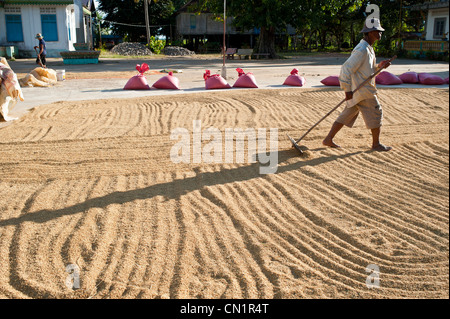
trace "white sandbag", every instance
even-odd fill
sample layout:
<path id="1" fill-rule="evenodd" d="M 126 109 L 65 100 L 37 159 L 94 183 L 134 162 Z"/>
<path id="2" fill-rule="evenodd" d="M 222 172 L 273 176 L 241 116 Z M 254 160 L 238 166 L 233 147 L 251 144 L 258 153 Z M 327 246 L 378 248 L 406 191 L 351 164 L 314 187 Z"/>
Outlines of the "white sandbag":
<path id="1" fill-rule="evenodd" d="M 56 70 L 39 67 L 38 67 L 31 71 L 30 73 L 35 76 L 38 80 L 52 84 L 56 84 L 57 82 L 57 75 Z"/>
<path id="2" fill-rule="evenodd" d="M 18 119 L 16 117 L 12 117 L 9 115 L 11 111 L 17 103 L 18 99 L 16 98 L 12 98 L 8 93 L 5 86 L 4 85 L 0 85 L 0 112 L 3 117 L 5 121 L 10 121 Z"/>
<path id="3" fill-rule="evenodd" d="M 51 85 L 51 83 L 46 82 L 38 80 L 33 74 L 29 73 L 23 78 L 19 80 L 21 87 L 29 86 L 30 87 L 47 87 Z"/>
<path id="4" fill-rule="evenodd" d="M 5 65 L 9 68 L 11 69 L 11 68 L 8 63 L 6 59 L 7 58 L 1 57 L 0 59 L 0 63 Z"/>
<path id="5" fill-rule="evenodd" d="M 44 87 L 52 85 L 57 83 L 57 76 L 56 71 L 52 69 L 48 69 L 40 67 L 37 67 L 24 77 L 25 78 L 20 79 L 20 84 L 23 88 L 24 86 L 37 87 Z"/>
<path id="6" fill-rule="evenodd" d="M 1 77 L 3 81 L 2 81 L 1 85 L 5 86 L 7 92 L 10 97 L 19 99 L 24 102 L 23 94 L 16 75 L 10 68 L 5 65 L 1 63 L 0 64 L 0 77 Z"/>
<path id="7" fill-rule="evenodd" d="M 15 120 L 16 118 L 10 116 L 10 113 L 19 100 L 24 101 L 23 94 L 15 73 L 6 64 L 0 63 L 0 77 L 2 80 L 0 84 L 0 112 L 4 120 L 9 121 Z"/>

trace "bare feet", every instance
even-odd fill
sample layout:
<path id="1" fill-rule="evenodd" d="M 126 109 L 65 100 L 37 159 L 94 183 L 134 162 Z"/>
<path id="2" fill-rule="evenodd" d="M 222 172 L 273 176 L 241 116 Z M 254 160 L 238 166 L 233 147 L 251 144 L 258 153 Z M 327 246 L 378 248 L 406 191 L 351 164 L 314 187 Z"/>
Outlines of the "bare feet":
<path id="1" fill-rule="evenodd" d="M 340 148 L 340 146 L 334 143 L 333 140 L 329 139 L 324 139 L 322 143 L 325 147 L 326 146 L 333 148 Z"/>
<path id="2" fill-rule="evenodd" d="M 378 145 L 372 147 L 372 150 L 375 151 L 382 152 L 386 152 L 392 150 L 392 147 L 386 146 L 382 144 L 378 144 Z"/>

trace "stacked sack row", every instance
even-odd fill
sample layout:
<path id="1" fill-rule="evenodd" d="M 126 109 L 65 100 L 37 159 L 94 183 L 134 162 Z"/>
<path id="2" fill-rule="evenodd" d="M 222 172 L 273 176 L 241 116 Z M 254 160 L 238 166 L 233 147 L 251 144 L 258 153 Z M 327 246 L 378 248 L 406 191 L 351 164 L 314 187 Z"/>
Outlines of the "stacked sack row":
<path id="1" fill-rule="evenodd" d="M 395 85 L 407 83 L 410 84 L 441 85 L 449 83 L 449 78 L 443 79 L 439 76 L 426 73 L 407 72 L 399 76 L 386 71 L 382 71 L 376 78 L 376 83 L 382 85 Z M 125 85 L 124 90 L 139 90 L 162 89 L 168 89 L 179 90 L 179 79 L 174 76 L 172 72 L 158 80 L 151 87 L 148 83 L 143 73 L 149 70 L 149 66 L 145 62 L 141 65 L 137 65 L 136 68 L 139 73 L 131 78 Z M 220 74 L 211 74 L 210 70 L 206 70 L 203 76 L 205 83 L 205 89 L 209 90 L 218 89 L 243 88 L 258 88 L 255 77 L 252 72 L 245 73 L 241 68 L 237 68 L 238 78 L 232 87 Z M 282 84 L 288 86 L 304 86 L 306 82 L 305 78 L 299 75 L 299 70 L 295 68 Z M 336 74 L 335 76 L 330 76 L 322 80 L 321 83 L 327 86 L 340 86 L 339 78 Z"/>
<path id="2" fill-rule="evenodd" d="M 440 85 L 449 84 L 449 79 L 448 77 L 444 79 L 438 76 L 429 73 L 425 73 L 407 72 L 402 74 L 398 76 L 386 71 L 382 71 L 376 78 L 376 83 L 380 85 L 390 85 L 411 84 L 434 85 Z M 339 86 L 339 78 L 336 74 L 335 76 L 330 76 L 322 80 L 321 83 L 327 86 Z"/>
<path id="3" fill-rule="evenodd" d="M 124 90 L 139 90 L 162 89 L 170 89 L 179 90 L 179 79 L 174 76 L 172 72 L 156 81 L 152 86 L 149 85 L 145 76 L 144 73 L 149 70 L 149 66 L 145 62 L 141 65 L 137 64 L 136 68 L 138 74 L 129 79 L 124 88 Z M 205 83 L 205 89 L 209 90 L 216 89 L 243 88 L 258 88 L 258 87 L 255 77 L 252 72 L 245 73 L 241 68 L 237 68 L 238 78 L 232 87 L 220 74 L 211 74 L 210 70 L 206 70 L 203 76 Z M 286 79 L 283 85 L 294 86 L 303 86 L 306 82 L 304 77 L 300 76 L 298 69 L 294 69 Z"/>

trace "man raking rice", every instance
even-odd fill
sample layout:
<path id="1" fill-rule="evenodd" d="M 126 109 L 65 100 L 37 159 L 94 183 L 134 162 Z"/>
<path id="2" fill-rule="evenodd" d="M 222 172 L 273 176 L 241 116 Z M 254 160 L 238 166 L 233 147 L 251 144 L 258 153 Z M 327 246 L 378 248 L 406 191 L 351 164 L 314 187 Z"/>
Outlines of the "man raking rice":
<path id="1" fill-rule="evenodd" d="M 364 37 L 354 49 L 351 55 L 344 64 L 341 69 L 339 79 L 341 88 L 345 91 L 345 99 L 334 108 L 304 134 L 300 139 L 296 140 L 288 136 L 294 147 L 302 154 L 303 152 L 298 143 L 314 128 L 341 105 L 345 102 L 346 106 L 332 126 L 329 133 L 323 141 L 323 145 L 334 148 L 341 147 L 332 141 L 336 134 L 345 126 L 352 127 L 361 112 L 367 128 L 371 130 L 372 136 L 372 150 L 377 151 L 388 151 L 393 149 L 380 143 L 380 136 L 383 117 L 383 111 L 377 97 L 377 90 L 375 80 L 376 75 L 389 66 L 396 57 L 381 62 L 376 65 L 376 58 L 373 46 L 375 42 L 380 40 L 384 30 L 381 26 L 379 19 L 374 18 L 370 20 L 370 28 L 367 20 L 362 31 Z"/>

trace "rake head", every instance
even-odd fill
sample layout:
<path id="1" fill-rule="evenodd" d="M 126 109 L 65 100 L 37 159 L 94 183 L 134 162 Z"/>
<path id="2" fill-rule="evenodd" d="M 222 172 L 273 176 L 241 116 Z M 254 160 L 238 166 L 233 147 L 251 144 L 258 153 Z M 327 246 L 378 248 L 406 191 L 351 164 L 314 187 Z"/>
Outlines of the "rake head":
<path id="1" fill-rule="evenodd" d="M 287 135 L 292 144 L 292 147 L 296 149 L 300 154 L 301 155 L 305 154 L 304 153 L 300 146 L 299 146 L 293 138 L 288 135 Z"/>

